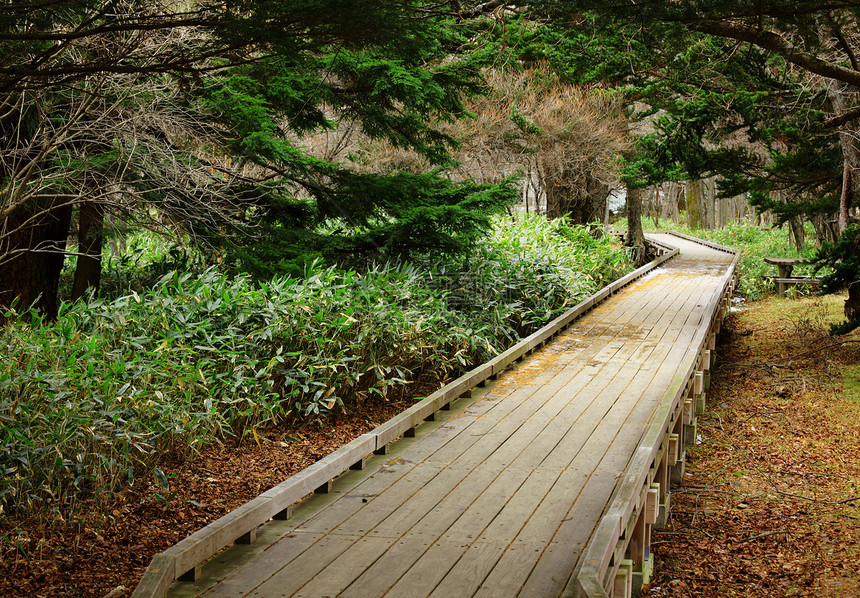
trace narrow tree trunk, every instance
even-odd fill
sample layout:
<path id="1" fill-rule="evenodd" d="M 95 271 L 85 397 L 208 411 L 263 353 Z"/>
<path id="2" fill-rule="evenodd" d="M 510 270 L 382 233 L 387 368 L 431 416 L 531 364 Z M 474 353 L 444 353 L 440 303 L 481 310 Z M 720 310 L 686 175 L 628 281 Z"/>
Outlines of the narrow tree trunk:
<path id="1" fill-rule="evenodd" d="M 714 207 L 716 200 L 716 183 L 714 178 L 710 178 L 701 182 L 702 190 L 700 197 L 702 202 L 700 211 L 702 216 L 703 227 L 707 230 L 715 229 L 715 211 Z"/>
<path id="2" fill-rule="evenodd" d="M 91 288 L 98 289 L 100 285 L 102 247 L 103 243 L 104 215 L 103 205 L 97 203 L 87 202 L 81 205 L 79 214 L 78 251 L 77 264 L 74 277 L 71 300 L 75 301 L 80 298 Z"/>
<path id="3" fill-rule="evenodd" d="M 852 170 L 851 165 L 846 158 L 844 162 L 842 186 L 840 200 L 840 204 L 838 216 L 838 232 L 841 237 L 847 226 L 849 209 L 851 204 L 853 195 L 852 184 Z"/>
<path id="4" fill-rule="evenodd" d="M 791 228 L 794 244 L 798 252 L 803 252 L 805 245 L 805 233 L 803 221 L 800 217 L 795 216 L 788 221 Z"/>
<path id="5" fill-rule="evenodd" d="M 703 228 L 701 209 L 702 182 L 699 180 L 692 180 L 687 182 L 685 195 L 687 212 L 687 224 L 690 229 L 699 229 Z"/>
<path id="6" fill-rule="evenodd" d="M 843 129 L 839 134 L 841 148 L 844 163 L 839 211 L 837 215 L 836 230 L 836 237 L 840 236 L 847 225 L 848 213 L 853 195 L 854 178 L 851 173 L 860 166 L 860 146 L 853 130 Z M 840 85 L 832 81 L 828 88 L 828 92 L 835 114 L 842 115 L 857 107 L 860 97 L 857 87 L 849 85 Z"/>
<path id="7" fill-rule="evenodd" d="M 659 221 L 661 201 L 660 187 L 655 185 L 654 190 L 654 202 L 652 208 L 652 216 L 654 221 L 654 225 L 655 229 L 659 228 Z"/>
<path id="8" fill-rule="evenodd" d="M 641 219 L 643 190 L 638 188 L 627 188 L 627 212 L 628 228 L 626 242 L 626 246 L 630 247 L 634 261 L 637 266 L 641 266 L 648 262 L 649 256 L 646 248 L 644 234 Z"/>

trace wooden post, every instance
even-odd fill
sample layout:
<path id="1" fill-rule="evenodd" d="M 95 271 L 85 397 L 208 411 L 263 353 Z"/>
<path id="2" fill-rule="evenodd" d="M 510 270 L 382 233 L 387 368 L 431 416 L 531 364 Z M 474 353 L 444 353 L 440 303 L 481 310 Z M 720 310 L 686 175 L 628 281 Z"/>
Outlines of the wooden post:
<path id="1" fill-rule="evenodd" d="M 654 525 L 657 521 L 659 513 L 660 483 L 653 483 L 647 493 L 644 511 L 645 517 L 645 522 L 649 525 Z"/>
<path id="2" fill-rule="evenodd" d="M 197 564 L 192 568 L 178 576 L 177 579 L 178 581 L 189 582 L 194 582 L 200 579 L 202 569 L 202 565 Z"/>
<path id="3" fill-rule="evenodd" d="M 646 525 L 645 518 L 645 512 L 642 508 L 632 532 L 631 538 L 626 551 L 626 558 L 632 561 L 636 565 L 635 570 L 640 570 L 645 558 L 646 551 L 645 542 L 645 529 Z"/>
<path id="4" fill-rule="evenodd" d="M 664 453 L 663 457 L 658 468 L 656 478 L 659 484 L 660 505 L 656 523 L 657 526 L 662 526 L 666 523 L 668 515 L 669 499 L 668 453 Z"/>
<path id="5" fill-rule="evenodd" d="M 284 509 L 273 515 L 272 520 L 287 520 L 292 518 L 294 511 L 295 505 L 291 505 Z"/>
<path id="6" fill-rule="evenodd" d="M 244 545 L 252 544 L 256 541 L 257 533 L 257 528 L 249 531 L 241 536 L 235 540 L 235 544 L 239 544 Z"/>
<path id="7" fill-rule="evenodd" d="M 613 587 L 612 598 L 632 598 L 632 583 L 633 563 L 626 559 L 622 561 L 616 574 L 615 581 Z"/>
<path id="8" fill-rule="evenodd" d="M 641 595 L 641 591 L 643 584 L 649 583 L 652 570 L 652 563 L 650 557 L 650 531 L 651 525 L 646 522 L 646 513 L 644 507 L 640 512 L 637 522 L 633 530 L 628 550 L 627 558 L 633 561 L 634 565 L 632 583 L 632 593 L 635 597 Z"/>
<path id="9" fill-rule="evenodd" d="M 694 395 L 696 398 L 696 413 L 700 414 L 704 413 L 705 406 L 704 387 L 704 371 L 696 371 L 694 379 Z"/>
<path id="10" fill-rule="evenodd" d="M 671 469 L 671 482 L 678 484 L 682 483 L 685 470 L 685 423 L 683 415 L 677 421 L 672 436 L 674 436 L 676 447 L 676 462 Z"/>
<path id="11" fill-rule="evenodd" d="M 675 466 L 679 460 L 679 435 L 675 433 L 668 434 L 668 443 L 667 447 L 668 461 L 668 466 Z"/>

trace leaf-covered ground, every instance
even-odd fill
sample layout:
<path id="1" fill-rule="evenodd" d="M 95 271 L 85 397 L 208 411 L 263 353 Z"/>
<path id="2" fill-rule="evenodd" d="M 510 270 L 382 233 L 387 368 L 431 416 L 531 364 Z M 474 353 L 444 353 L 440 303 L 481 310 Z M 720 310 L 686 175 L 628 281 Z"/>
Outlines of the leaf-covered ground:
<path id="1" fill-rule="evenodd" d="M 361 434 L 373 429 L 412 403 L 411 399 L 404 397 L 397 401 L 368 404 L 363 412 L 338 416 L 326 424 L 296 429 L 260 431 L 256 437 L 249 435 L 240 442 L 207 447 L 200 456 L 190 461 L 177 457 L 174 466 L 164 468 L 169 488 L 166 492 L 156 479 L 136 481 L 133 489 L 120 492 L 109 502 L 79 505 L 79 512 L 72 515 L 44 514 L 37 517 L 0 520 L 0 597 L 91 598 L 130 596 L 153 556 L 304 468 Z M 423 389 L 410 389 L 420 394 Z"/>
<path id="2" fill-rule="evenodd" d="M 795 596 L 822 596 L 829 598 L 860 596 L 856 579 L 860 548 L 860 333 L 834 340 L 823 331 L 841 312 L 841 300 L 781 300 L 775 297 L 733 314 L 723 336 L 708 401 L 709 412 L 700 418 L 699 443 L 690 449 L 685 485 L 673 490 L 671 523 L 651 535 L 656 567 L 648 597 Z M 339 417 L 324 426 L 264 432 L 237 445 L 212 446 L 196 459 L 166 469 L 170 489 L 165 491 L 155 479 L 140 481 L 108 502 L 79 505 L 79 513 L 0 520 L 0 596 L 76 598 L 129 596 L 153 555 L 390 417 L 411 402 L 405 398 L 399 402 L 365 405 L 362 413 Z"/>
<path id="3" fill-rule="evenodd" d="M 758 597 L 807 596 L 842 598 L 860 596 L 858 565 L 860 557 L 860 333 L 834 338 L 826 334 L 829 323 L 841 319 L 841 298 L 782 299 L 775 297 L 753 304 L 731 316 L 718 349 L 718 360 L 708 398 L 708 412 L 699 418 L 698 443 L 688 450 L 688 465 L 683 486 L 673 490 L 670 523 L 651 535 L 656 570 L 647 597 Z"/>

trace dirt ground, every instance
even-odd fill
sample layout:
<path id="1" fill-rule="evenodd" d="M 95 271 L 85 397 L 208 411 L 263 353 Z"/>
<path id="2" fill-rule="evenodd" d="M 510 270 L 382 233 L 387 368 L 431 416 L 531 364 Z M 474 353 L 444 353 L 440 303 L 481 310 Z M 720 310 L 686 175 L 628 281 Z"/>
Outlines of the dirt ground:
<path id="1" fill-rule="evenodd" d="M 656 570 L 646 597 L 763 597 L 806 596 L 845 598 L 860 596 L 860 356 L 860 333 L 834 338 L 827 335 L 829 323 L 842 319 L 841 298 L 782 299 L 775 297 L 745 307 L 731 315 L 720 343 L 705 416 L 700 416 L 697 445 L 688 448 L 688 464 L 683 486 L 672 489 L 671 522 L 651 535 Z"/>
<path id="2" fill-rule="evenodd" d="M 732 315 L 722 339 L 708 400 L 709 413 L 700 418 L 699 443 L 689 448 L 689 462 L 684 485 L 673 490 L 670 524 L 651 535 L 656 573 L 643 595 L 654 597 L 791 596 L 860 597 L 857 580 L 860 551 L 860 334 L 834 340 L 823 332 L 841 309 L 841 301 L 771 299 L 751 305 Z M 81 504 L 76 512 L 0 520 L 0 596 L 59 598 L 130 596 L 152 556 L 387 419 L 412 401 L 366 405 L 362 412 L 339 417 L 325 425 L 300 429 L 270 430 L 244 442 L 208 447 L 197 459 L 165 468 L 171 487 L 166 493 L 152 480 L 144 480 L 103 502 Z"/>

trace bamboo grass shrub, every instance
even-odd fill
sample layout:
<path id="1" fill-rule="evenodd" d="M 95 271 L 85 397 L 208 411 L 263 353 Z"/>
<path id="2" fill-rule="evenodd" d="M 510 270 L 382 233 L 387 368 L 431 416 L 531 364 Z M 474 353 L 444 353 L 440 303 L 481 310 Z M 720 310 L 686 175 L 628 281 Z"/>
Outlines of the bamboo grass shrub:
<path id="1" fill-rule="evenodd" d="M 439 383 L 497 354 L 516 339 L 597 289 L 626 268 L 622 251 L 611 249 L 608 239 L 593 239 L 587 231 L 535 218 L 498 221 L 491 238 L 467 258 L 439 258 L 371 264 L 359 270 L 312 264 L 303 278 L 276 278 L 261 284 L 243 276 L 230 277 L 214 269 L 166 273 L 153 285 L 115 297 L 61 304 L 57 321 L 47 322 L 34 310 L 18 308 L 0 334 L 0 468 L 0 508 L 8 511 L 74 504 L 78 495 L 113 491 L 141 476 L 162 475 L 158 465 L 168 454 L 189 454 L 211 441 L 289 420 L 322 418 L 336 409 L 359 409 L 367 399 L 385 400 L 414 381 Z"/>

